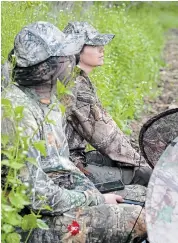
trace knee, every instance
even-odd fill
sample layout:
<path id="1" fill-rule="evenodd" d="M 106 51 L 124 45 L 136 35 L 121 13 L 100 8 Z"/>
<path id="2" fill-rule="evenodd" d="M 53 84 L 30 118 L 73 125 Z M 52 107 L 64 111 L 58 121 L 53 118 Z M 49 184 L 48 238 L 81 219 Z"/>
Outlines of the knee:
<path id="1" fill-rule="evenodd" d="M 141 212 L 141 214 L 139 210 L 139 213 L 140 215 L 136 223 L 134 230 L 134 232 L 137 237 L 140 236 L 144 235 L 146 232 L 146 226 L 145 215 L 145 211 L 144 208 Z"/>
<path id="2" fill-rule="evenodd" d="M 139 184 L 145 186 L 147 186 L 149 182 L 152 172 L 152 169 L 148 167 L 141 167 L 135 170 L 135 174 L 133 179 L 133 183 L 135 184 Z"/>

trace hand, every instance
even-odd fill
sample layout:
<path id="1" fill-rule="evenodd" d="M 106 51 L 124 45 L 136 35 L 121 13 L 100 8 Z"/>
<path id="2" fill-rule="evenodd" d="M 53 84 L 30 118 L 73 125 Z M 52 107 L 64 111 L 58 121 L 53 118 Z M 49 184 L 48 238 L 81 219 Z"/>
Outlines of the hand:
<path id="1" fill-rule="evenodd" d="M 119 202 L 123 202 L 123 200 L 122 196 L 114 194 L 108 194 L 110 193 L 106 194 L 103 194 L 103 195 L 105 199 L 105 203 L 108 204 L 118 204 Z"/>

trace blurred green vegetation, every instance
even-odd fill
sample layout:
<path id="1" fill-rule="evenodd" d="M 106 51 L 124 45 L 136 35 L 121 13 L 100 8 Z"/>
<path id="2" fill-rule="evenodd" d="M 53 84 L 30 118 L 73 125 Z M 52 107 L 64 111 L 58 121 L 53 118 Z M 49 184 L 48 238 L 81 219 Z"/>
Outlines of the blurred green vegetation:
<path id="1" fill-rule="evenodd" d="M 129 123 L 132 119 L 137 119 L 140 113 L 144 108 L 144 96 L 154 98 L 158 95 L 157 84 L 159 80 L 159 68 L 165 65 L 162 57 L 162 53 L 166 38 L 165 32 L 170 28 L 178 28 L 178 23 L 177 19 L 178 13 L 178 2 L 112 2 L 108 8 L 105 2 L 95 2 L 87 9 L 83 9 L 83 2 L 75 2 L 71 10 L 64 10 L 54 7 L 55 2 L 32 2 L 34 1 L 22 2 L 2 2 L 2 51 L 1 58 L 3 63 L 7 59 L 7 55 L 13 46 L 14 37 L 23 26 L 35 21 L 40 20 L 48 21 L 56 25 L 62 30 L 69 21 L 87 21 L 100 31 L 104 33 L 114 33 L 115 37 L 111 43 L 105 47 L 105 65 L 94 70 L 90 76 L 92 80 L 96 85 L 98 94 L 104 106 L 111 114 L 121 129 L 126 133 L 130 134 Z"/>

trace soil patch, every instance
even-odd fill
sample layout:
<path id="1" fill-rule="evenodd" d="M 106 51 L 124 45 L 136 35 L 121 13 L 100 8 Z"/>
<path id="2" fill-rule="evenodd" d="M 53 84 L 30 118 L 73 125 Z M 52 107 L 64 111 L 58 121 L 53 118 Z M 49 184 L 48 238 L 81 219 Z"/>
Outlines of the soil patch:
<path id="1" fill-rule="evenodd" d="M 174 108 L 178 107 L 178 29 L 172 29 L 167 33 L 168 37 L 167 42 L 163 54 L 166 65 L 166 67 L 162 68 L 160 68 L 160 81 L 158 85 L 158 89 L 160 89 L 161 93 L 161 94 L 156 100 L 152 100 L 147 98 L 144 99 L 145 103 L 145 111 L 143 112 L 138 120 L 134 120 L 131 124 L 131 129 L 132 127 L 133 132 L 130 137 L 131 137 L 131 142 L 133 146 L 137 151 L 139 150 L 138 141 L 139 132 L 143 124 L 149 119 L 155 115 L 168 109 Z"/>

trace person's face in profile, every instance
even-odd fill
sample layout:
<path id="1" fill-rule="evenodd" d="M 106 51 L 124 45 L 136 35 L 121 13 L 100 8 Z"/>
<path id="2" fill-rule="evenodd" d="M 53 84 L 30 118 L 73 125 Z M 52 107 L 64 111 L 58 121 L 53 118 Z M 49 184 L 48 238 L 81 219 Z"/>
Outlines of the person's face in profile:
<path id="1" fill-rule="evenodd" d="M 80 62 L 91 67 L 102 66 L 104 63 L 104 46 L 95 46 L 85 45 L 80 55 Z"/>

